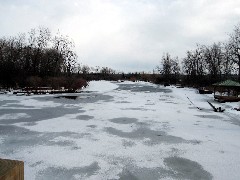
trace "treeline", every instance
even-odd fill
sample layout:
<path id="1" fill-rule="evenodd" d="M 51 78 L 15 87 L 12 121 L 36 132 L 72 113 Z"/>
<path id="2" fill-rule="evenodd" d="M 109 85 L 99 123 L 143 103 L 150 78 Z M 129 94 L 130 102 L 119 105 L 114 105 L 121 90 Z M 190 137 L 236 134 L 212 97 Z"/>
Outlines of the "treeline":
<path id="1" fill-rule="evenodd" d="M 36 86 L 52 86 L 59 87 L 63 86 L 71 88 L 71 86 L 78 86 L 75 84 L 80 84 L 84 82 L 78 78 L 73 76 L 73 74 L 75 67 L 77 56 L 74 50 L 74 43 L 66 36 L 60 34 L 60 32 L 53 36 L 48 28 L 40 27 L 36 29 L 31 29 L 30 33 L 24 34 L 20 34 L 17 36 L 8 38 L 4 37 L 0 39 L 0 86 L 5 87 L 13 87 Z"/>
<path id="2" fill-rule="evenodd" d="M 210 46 L 204 45 L 198 45 L 195 49 L 187 51 L 185 59 L 184 57 L 181 63 L 179 63 L 178 57 L 172 58 L 170 54 L 166 53 L 162 58 L 161 66 L 156 67 L 162 76 L 157 80 L 160 82 L 176 83 L 177 82 L 182 81 L 182 83 L 190 85 L 196 85 L 204 86 L 212 84 L 212 83 L 228 79 L 232 79 L 240 81 L 240 24 L 236 26 L 226 42 L 222 42 L 214 43 Z"/>
<path id="3" fill-rule="evenodd" d="M 125 74 L 121 72 L 117 72 L 109 67 L 91 67 L 77 63 L 77 55 L 74 49 L 74 42 L 66 36 L 60 34 L 59 32 L 53 35 L 48 28 L 40 27 L 36 29 L 32 29 L 26 34 L 20 34 L 16 37 L 0 38 L 0 87 L 31 87 L 48 86 L 56 89 L 63 87 L 70 89 L 77 89 L 87 85 L 86 81 L 95 80 L 135 80 L 151 81 L 157 83 L 180 83 L 185 85 L 198 86 L 206 86 L 218 81 L 228 79 L 232 79 L 240 81 L 240 24 L 236 26 L 226 42 L 213 43 L 212 45 L 198 45 L 195 49 L 187 51 L 186 55 L 180 62 L 178 57 L 172 57 L 169 53 L 163 54 L 161 63 L 157 68 L 157 72 L 149 73 L 131 73 Z"/>

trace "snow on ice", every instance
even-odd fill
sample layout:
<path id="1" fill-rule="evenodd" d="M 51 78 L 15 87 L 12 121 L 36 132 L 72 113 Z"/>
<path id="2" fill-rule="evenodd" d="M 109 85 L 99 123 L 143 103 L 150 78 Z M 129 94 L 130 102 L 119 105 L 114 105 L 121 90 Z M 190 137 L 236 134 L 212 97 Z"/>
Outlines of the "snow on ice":
<path id="1" fill-rule="evenodd" d="M 55 95 L 17 96 L 9 94 L 0 96 L 0 157 L 23 160 L 25 164 L 25 179 L 161 179 L 239 179 L 240 175 L 240 113 L 232 109 L 238 107 L 239 103 L 229 103 L 221 104 L 213 101 L 212 95 L 199 95 L 196 90 L 191 88 L 177 88 L 173 86 L 165 87 L 145 82 L 122 82 L 92 81 L 82 93 L 77 94 L 77 100 L 59 98 Z M 207 101 L 212 102 L 216 107 L 221 106 L 227 110 L 223 113 L 213 112 Z"/>

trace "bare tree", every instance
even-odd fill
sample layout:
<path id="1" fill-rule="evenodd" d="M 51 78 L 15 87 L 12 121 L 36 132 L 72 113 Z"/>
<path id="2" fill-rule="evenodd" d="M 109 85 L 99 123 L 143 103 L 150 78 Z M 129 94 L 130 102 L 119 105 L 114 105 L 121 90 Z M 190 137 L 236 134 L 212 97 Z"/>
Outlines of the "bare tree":
<path id="1" fill-rule="evenodd" d="M 180 75 L 180 67 L 178 57 L 175 57 L 172 61 L 172 74 L 174 75 L 174 79 L 177 80 L 179 75 Z"/>
<path id="2" fill-rule="evenodd" d="M 167 79 L 169 79 L 171 74 L 172 62 L 172 61 L 171 57 L 169 53 L 165 53 L 167 54 L 162 56 L 162 61 L 161 63 L 162 67 L 157 67 L 160 73 Z"/>
<path id="3" fill-rule="evenodd" d="M 62 68 L 63 72 L 67 73 L 68 76 L 70 76 L 74 71 L 76 63 L 77 55 L 74 51 L 75 46 L 73 41 L 69 40 L 70 39 L 66 36 L 61 35 L 58 33 L 53 39 L 53 45 L 55 49 L 59 52 L 59 59 L 63 58 L 64 62 L 63 61 L 63 66 Z"/>
<path id="4" fill-rule="evenodd" d="M 48 28 L 40 27 L 36 29 L 31 29 L 29 33 L 28 32 L 29 36 L 28 40 L 30 45 L 29 46 L 31 50 L 31 59 L 30 63 L 32 68 L 32 73 L 33 75 L 37 75 L 41 74 L 42 69 L 41 68 L 41 61 L 44 61 L 45 59 L 43 57 L 44 52 L 43 52 L 45 48 L 47 48 L 49 43 L 50 43 L 51 38 L 51 34 L 49 29 Z"/>
<path id="5" fill-rule="evenodd" d="M 193 80 L 197 79 L 197 69 L 194 56 L 194 53 L 190 51 L 187 51 L 187 56 L 184 58 L 182 62 L 183 66 L 183 70 L 184 72 L 187 76 L 188 80 L 195 81 Z"/>
<path id="6" fill-rule="evenodd" d="M 180 68 L 178 60 L 178 57 L 174 58 L 171 58 L 171 55 L 168 53 L 166 53 L 166 54 L 162 56 L 162 59 L 161 66 L 157 66 L 157 70 L 163 75 L 164 81 L 173 82 L 173 80 L 175 84 L 176 80 L 177 82 L 178 76 L 180 73 Z"/>
<path id="7" fill-rule="evenodd" d="M 187 75 L 187 79 L 188 83 L 193 84 L 204 84 L 205 79 L 205 75 L 208 73 L 207 68 L 207 64 L 205 60 L 205 47 L 198 44 L 196 49 L 191 51 L 187 51 L 187 56 L 183 59 L 182 63 L 183 67 L 183 73 Z"/>
<path id="8" fill-rule="evenodd" d="M 229 49 L 231 53 L 232 57 L 231 60 L 232 58 L 233 63 L 237 66 L 238 70 L 238 80 L 240 83 L 240 24 L 236 25 L 232 34 L 230 34 L 229 41 Z"/>
<path id="9" fill-rule="evenodd" d="M 231 48 L 229 44 L 230 43 L 225 43 L 223 47 L 223 56 L 222 73 L 224 74 L 225 78 L 229 78 L 229 76 L 233 73 L 235 68 L 234 67 L 233 56 L 231 52 Z"/>
<path id="10" fill-rule="evenodd" d="M 204 57 L 207 64 L 207 68 L 209 75 L 210 73 L 211 79 L 212 81 L 216 81 L 221 80 L 222 76 L 222 68 L 221 70 L 223 63 L 223 53 L 221 45 L 221 43 L 215 43 L 211 46 L 204 46 Z"/>

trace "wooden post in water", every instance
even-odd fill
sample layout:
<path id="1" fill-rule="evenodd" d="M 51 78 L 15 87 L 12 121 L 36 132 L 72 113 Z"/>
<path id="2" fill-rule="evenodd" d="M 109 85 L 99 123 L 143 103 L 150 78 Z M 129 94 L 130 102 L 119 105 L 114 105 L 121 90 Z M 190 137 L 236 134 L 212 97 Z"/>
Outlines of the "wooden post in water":
<path id="1" fill-rule="evenodd" d="M 0 160 L 0 180 L 24 180 L 24 162 L 15 160 L 1 159 Z"/>

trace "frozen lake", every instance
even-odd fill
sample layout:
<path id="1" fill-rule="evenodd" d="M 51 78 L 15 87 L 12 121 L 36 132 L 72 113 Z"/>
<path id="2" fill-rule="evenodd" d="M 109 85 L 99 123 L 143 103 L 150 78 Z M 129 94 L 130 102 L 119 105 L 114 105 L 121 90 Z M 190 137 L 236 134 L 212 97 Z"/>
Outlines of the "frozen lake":
<path id="1" fill-rule="evenodd" d="M 18 96 L 10 94 L 0 95 L 0 158 L 5 158 L 21 160 L 25 161 L 25 180 L 35 179 L 39 180 L 80 179 L 121 179 L 125 180 L 186 179 L 197 179 L 238 180 L 240 176 L 240 113 L 231 109 L 240 105 L 236 103 L 230 103 L 220 104 L 213 101 L 212 95 L 199 95 L 195 89 L 187 88 L 165 87 L 143 82 L 121 82 L 92 81 L 83 93 L 76 94 L 76 99 L 68 99 L 61 95 L 44 95 Z M 227 109 L 224 113 L 213 112 L 207 101 L 212 102 L 215 106 Z"/>

